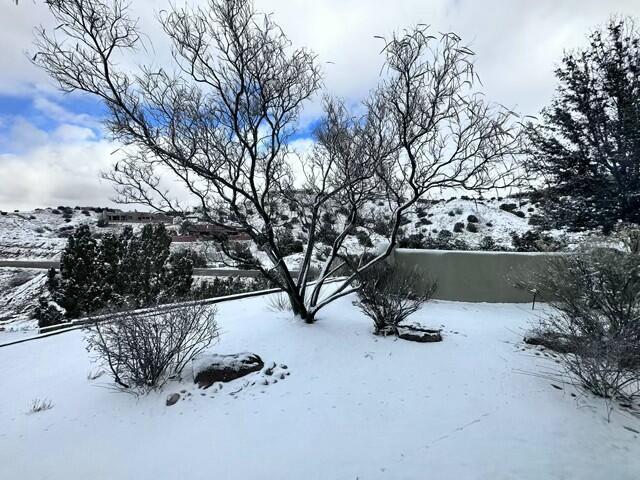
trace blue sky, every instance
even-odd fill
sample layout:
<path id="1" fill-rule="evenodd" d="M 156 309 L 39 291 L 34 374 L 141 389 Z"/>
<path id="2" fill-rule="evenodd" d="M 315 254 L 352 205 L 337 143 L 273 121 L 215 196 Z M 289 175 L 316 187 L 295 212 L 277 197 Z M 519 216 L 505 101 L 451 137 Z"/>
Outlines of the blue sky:
<path id="1" fill-rule="evenodd" d="M 296 46 L 305 46 L 316 52 L 324 70 L 326 92 L 344 98 L 348 103 L 357 104 L 376 84 L 381 65 L 380 44 L 374 37 L 420 22 L 430 24 L 437 31 L 456 31 L 477 53 L 476 68 L 481 77 L 487 98 L 518 110 L 521 114 L 534 115 L 551 99 L 555 84 L 553 70 L 564 50 L 583 46 L 590 27 L 604 23 L 612 13 L 640 17 L 640 2 L 636 0 L 539 0 L 535 2 L 528 0 L 402 0 L 257 0 L 260 10 L 271 12 Z M 106 205 L 113 194 L 111 186 L 100 178 L 100 172 L 108 170 L 116 158 L 114 151 L 118 148 L 102 135 L 100 120 L 104 112 L 99 102 L 81 95 L 59 93 L 45 74 L 34 67 L 29 60 L 33 28 L 37 25 L 51 26 L 51 20 L 42 1 L 25 1 L 16 6 L 12 0 L 0 0 L 0 176 L 0 209 L 32 208 L 50 205 Z M 128 60 L 132 63 L 168 64 L 168 44 L 155 19 L 155 12 L 169 4 L 164 0 L 133 0 L 133 14 L 140 17 L 140 24 L 153 45 L 152 52 Z M 320 114 L 320 97 L 308 104 L 302 118 L 303 128 L 293 140 L 303 150 L 310 147 L 309 135 Z M 205 0 L 191 0 L 190 3 L 201 3 Z"/>
<path id="2" fill-rule="evenodd" d="M 93 98 L 77 94 L 60 95 L 53 98 L 42 94 L 29 95 L 21 94 L 0 94 L 0 153 L 16 153 L 16 149 L 29 146 L 12 141 L 11 132 L 13 126 L 21 120 L 44 132 L 51 133 L 63 124 L 70 124 L 90 128 L 95 134 L 97 138 L 102 136 L 100 122 L 105 116 L 105 109 L 101 102 Z"/>

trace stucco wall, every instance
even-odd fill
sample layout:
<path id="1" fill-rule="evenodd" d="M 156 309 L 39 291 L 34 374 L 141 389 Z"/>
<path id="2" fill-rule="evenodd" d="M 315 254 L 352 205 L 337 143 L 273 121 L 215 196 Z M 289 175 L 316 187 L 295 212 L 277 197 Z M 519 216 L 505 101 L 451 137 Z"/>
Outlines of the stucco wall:
<path id="1" fill-rule="evenodd" d="M 396 249 L 389 261 L 396 268 L 403 270 L 417 269 L 436 281 L 438 285 L 434 298 L 444 300 L 499 303 L 523 303 L 532 301 L 533 293 L 515 286 L 519 280 L 526 280 L 534 272 L 539 271 L 556 253 L 527 253 L 429 250 Z"/>

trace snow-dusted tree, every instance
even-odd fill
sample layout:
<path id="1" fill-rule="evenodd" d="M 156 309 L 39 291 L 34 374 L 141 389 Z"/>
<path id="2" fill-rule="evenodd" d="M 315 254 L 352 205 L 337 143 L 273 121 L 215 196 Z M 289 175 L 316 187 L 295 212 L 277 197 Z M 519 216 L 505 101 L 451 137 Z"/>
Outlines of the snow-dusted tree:
<path id="1" fill-rule="evenodd" d="M 558 80 L 557 93 L 551 105 L 544 110 L 539 127 L 531 131 L 532 149 L 531 168 L 548 181 L 545 208 L 551 218 L 561 225 L 599 227 L 609 230 L 620 220 L 640 224 L 640 32 L 631 18 L 613 18 L 604 27 L 594 30 L 589 36 L 588 48 L 566 53 L 555 73 Z"/>
<path id="2" fill-rule="evenodd" d="M 296 174 L 295 157 L 289 145 L 304 104 L 321 88 L 321 74 L 315 56 L 305 49 L 294 50 L 271 16 L 258 14 L 250 0 L 209 0 L 205 6 L 192 9 L 174 7 L 160 15 L 161 24 L 172 41 L 176 69 L 142 68 L 134 75 L 120 69 L 115 57 L 141 47 L 141 37 L 122 0 L 47 0 L 58 26 L 53 32 L 39 31 L 35 60 L 67 91 L 85 91 L 102 99 L 110 113 L 107 124 L 114 138 L 128 146 L 129 155 L 110 175 L 124 202 L 139 203 L 161 210 L 183 210 L 161 186 L 161 177 L 169 174 L 182 181 L 209 220 L 245 232 L 270 260 L 258 266 L 267 278 L 286 291 L 296 315 L 311 323 L 326 304 L 357 289 L 357 276 L 388 256 L 396 244 L 401 221 L 417 200 L 436 189 L 459 188 L 479 190 L 508 185 L 514 181 L 514 156 L 520 152 L 520 130 L 513 112 L 486 104 L 476 92 L 471 52 L 454 33 L 431 37 L 422 25 L 385 41 L 386 72 L 384 81 L 364 105 L 364 115 L 353 116 L 340 101 L 328 98 L 313 152 L 302 160 L 301 173 Z M 372 200 L 384 198 L 392 215 L 388 246 L 372 258 L 351 259 L 343 248 Z M 279 240 L 285 226 L 282 205 L 295 206 L 306 233 L 304 255 L 297 272 L 287 266 Z M 317 241 L 324 213 L 342 211 L 333 228 L 329 253 L 315 286 L 310 286 L 312 259 L 322 245 Z M 327 296 L 320 295 L 326 280 L 337 272 L 346 272 L 347 279 Z M 245 259 L 235 256 L 233 248 L 226 248 L 228 255 L 242 263 Z"/>
<path id="3" fill-rule="evenodd" d="M 69 238 L 66 246 L 61 256 L 60 269 L 61 275 L 60 292 L 52 292 L 54 298 L 65 310 L 67 317 L 76 318 L 84 313 L 94 311 L 102 306 L 102 290 L 97 273 L 97 259 L 99 255 L 99 246 L 87 225 L 81 225 Z"/>
<path id="4" fill-rule="evenodd" d="M 136 235 L 131 227 L 125 227 L 119 235 L 105 234 L 100 241 L 93 236 L 88 225 L 80 226 L 70 237 L 61 258 L 60 279 L 52 269 L 47 284 L 53 301 L 60 307 L 55 310 L 47 309 L 46 297 L 41 304 L 38 312 L 42 323 L 54 323 L 62 317 L 56 312 L 63 309 L 67 318 L 74 318 L 109 308 L 136 307 L 160 303 L 187 297 L 191 293 L 192 279 L 195 256 L 187 252 L 170 254 L 170 237 L 164 226 L 147 224 Z M 54 314 L 54 320 L 45 318 L 49 312 Z"/>

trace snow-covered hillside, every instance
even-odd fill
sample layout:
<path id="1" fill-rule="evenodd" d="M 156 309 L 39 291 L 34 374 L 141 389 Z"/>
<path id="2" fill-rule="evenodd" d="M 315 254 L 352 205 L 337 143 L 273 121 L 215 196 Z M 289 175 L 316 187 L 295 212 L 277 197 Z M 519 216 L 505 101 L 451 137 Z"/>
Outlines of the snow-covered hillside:
<path id="1" fill-rule="evenodd" d="M 407 216 L 407 222 L 402 228 L 405 237 L 420 233 L 424 238 L 435 237 L 444 230 L 450 231 L 453 240 L 462 240 L 471 249 L 478 248 L 485 237 L 490 236 L 497 248 L 511 248 L 511 233 L 521 234 L 536 227 L 529 223 L 534 223 L 539 209 L 527 200 L 511 198 L 479 200 L 464 198 L 419 203 Z M 56 209 L 48 208 L 24 212 L 3 212 L 0 216 L 0 259 L 21 260 L 57 260 L 67 241 L 67 237 L 77 225 L 88 224 L 98 233 L 119 231 L 123 225 L 114 225 L 101 228 L 96 226 L 100 214 L 91 209 Z M 0 319 L 16 319 L 28 317 L 42 291 L 44 273 L 25 285 L 20 282 L 21 271 L 0 268 Z M 348 237 L 344 244 L 347 253 L 358 255 L 384 243 L 384 237 L 372 231 L 366 233 L 371 243 L 367 245 L 355 236 Z M 572 233 L 556 230 L 547 233 L 562 241 L 570 249 L 581 243 L 597 241 L 601 236 L 597 233 Z M 215 261 L 220 255 L 213 252 L 212 245 L 206 242 L 174 243 L 172 249 L 191 248 L 204 254 L 209 258 L 210 266 L 220 267 L 224 264 Z M 386 205 L 373 203 L 363 212 L 367 217 L 384 219 L 390 217 Z M 287 257 L 287 264 L 295 271 L 299 266 L 304 254 L 296 253 Z M 325 257 L 322 244 L 311 261 L 316 268 L 321 268 Z M 300 223 L 291 222 L 293 239 L 305 240 Z M 265 264 L 270 263 L 264 252 L 260 252 L 254 244 L 251 251 Z M 293 220 L 296 213 L 283 206 L 282 212 Z M 343 220 L 337 212 L 333 217 L 338 224 Z M 141 224 L 132 224 L 136 230 L 141 228 Z"/>
<path id="2" fill-rule="evenodd" d="M 86 215 L 79 210 L 72 210 L 71 216 L 66 217 L 57 209 L 47 208 L 34 211 L 10 212 L 4 212 L 0 217 L 0 259 L 18 259 L 23 260 L 32 259 L 43 260 L 58 259 L 60 254 L 66 243 L 65 233 L 82 224 L 94 225 L 97 221 L 99 215 L 93 211 L 84 210 L 88 213 Z"/>
<path id="3" fill-rule="evenodd" d="M 43 294 L 45 287 L 46 273 L 42 270 L 0 268 L 0 322 L 5 322 L 12 321 L 10 326 L 5 327 L 11 330 L 34 327 L 33 321 L 31 321 L 33 310 L 37 304 L 39 296 Z"/>
<path id="4" fill-rule="evenodd" d="M 472 248 L 477 248 L 483 237 L 490 236 L 495 240 L 496 244 L 506 248 L 510 247 L 512 232 L 521 234 L 536 227 L 530 224 L 531 218 L 539 214 L 537 207 L 528 201 L 511 198 L 488 200 L 478 200 L 462 198 L 455 198 L 448 200 L 419 204 L 407 215 L 408 223 L 402 227 L 406 236 L 421 231 L 425 236 L 434 235 L 445 229 L 453 232 L 455 238 L 463 240 Z M 90 224 L 99 232 L 117 230 L 122 227 L 95 228 L 99 214 L 91 210 L 73 210 L 73 214 L 67 218 L 55 209 L 48 208 L 34 211 L 16 212 L 4 212 L 0 217 L 0 259 L 57 259 L 66 242 L 66 237 L 71 230 L 81 224 Z M 571 233 L 558 230 L 549 232 L 553 237 L 565 237 L 570 245 L 578 239 L 583 239 L 592 235 Z M 367 215 L 382 217 L 390 215 L 385 206 L 373 203 L 365 211 Z M 349 251 L 353 253 L 360 253 L 363 249 L 356 238 L 349 238 L 346 244 Z M 470 215 L 475 215 L 477 232 L 472 232 L 467 228 Z M 293 236 L 299 239 L 303 236 L 299 224 L 293 224 Z M 515 204 L 515 209 L 511 211 L 503 210 L 500 206 Z M 456 223 L 464 223 L 464 228 L 459 232 L 454 231 Z M 371 237 L 374 244 L 383 238 L 373 233 Z M 292 219 L 296 214 L 283 208 Z"/>

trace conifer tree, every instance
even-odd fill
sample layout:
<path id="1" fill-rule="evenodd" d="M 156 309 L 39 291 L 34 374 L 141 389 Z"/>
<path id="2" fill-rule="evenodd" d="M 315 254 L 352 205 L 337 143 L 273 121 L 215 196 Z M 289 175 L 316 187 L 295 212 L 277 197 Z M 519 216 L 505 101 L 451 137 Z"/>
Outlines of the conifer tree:
<path id="1" fill-rule="evenodd" d="M 594 31 L 589 37 L 589 46 L 585 49 L 566 53 L 555 74 L 559 82 L 556 96 L 551 105 L 543 111 L 541 125 L 530 130 L 533 152 L 530 164 L 533 171 L 543 175 L 548 185 L 544 202 L 546 211 L 557 224 L 584 227 L 602 226 L 608 231 L 619 220 L 640 224 L 640 35 L 631 19 L 611 19 L 605 27 Z"/>

